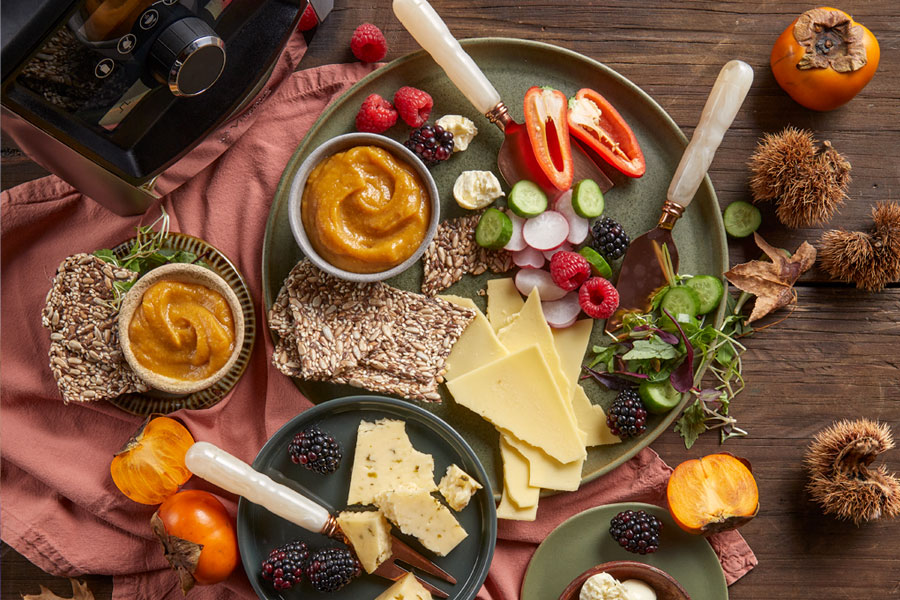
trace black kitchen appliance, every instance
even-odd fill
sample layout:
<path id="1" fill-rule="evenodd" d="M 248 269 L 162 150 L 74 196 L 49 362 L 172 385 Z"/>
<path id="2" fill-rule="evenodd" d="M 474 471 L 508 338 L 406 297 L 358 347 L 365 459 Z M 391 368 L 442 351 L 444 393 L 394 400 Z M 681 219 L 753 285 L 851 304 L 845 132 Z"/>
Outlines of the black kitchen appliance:
<path id="1" fill-rule="evenodd" d="M 122 215 L 141 214 L 157 197 L 153 188 L 157 176 L 175 163 L 254 96 L 265 83 L 307 5 L 307 0 L 2 0 L 2 128 L 25 154 L 110 210 Z M 309 0 L 320 23 L 331 9 L 334 0 Z"/>

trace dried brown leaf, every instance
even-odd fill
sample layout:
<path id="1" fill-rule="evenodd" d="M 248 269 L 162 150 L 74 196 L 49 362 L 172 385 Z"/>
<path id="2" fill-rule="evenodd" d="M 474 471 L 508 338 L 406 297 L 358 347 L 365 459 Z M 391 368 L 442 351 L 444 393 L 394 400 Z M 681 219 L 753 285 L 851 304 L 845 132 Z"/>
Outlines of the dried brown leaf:
<path id="1" fill-rule="evenodd" d="M 73 589 L 73 595 L 71 599 L 67 599 L 57 595 L 42 585 L 40 587 L 40 594 L 34 594 L 22 595 L 23 600 L 94 600 L 94 596 L 87 586 L 87 582 L 80 582 L 73 579 L 69 579 Z"/>
<path id="2" fill-rule="evenodd" d="M 740 289 L 756 296 L 756 302 L 747 323 L 755 321 L 780 308 L 796 301 L 796 293 L 792 288 L 800 276 L 814 264 L 816 256 L 816 249 L 805 241 L 789 259 L 783 252 L 767 243 L 762 237 L 754 233 L 755 243 L 770 258 L 771 262 L 757 260 L 737 265 L 725 273 L 726 278 L 734 285 Z"/>

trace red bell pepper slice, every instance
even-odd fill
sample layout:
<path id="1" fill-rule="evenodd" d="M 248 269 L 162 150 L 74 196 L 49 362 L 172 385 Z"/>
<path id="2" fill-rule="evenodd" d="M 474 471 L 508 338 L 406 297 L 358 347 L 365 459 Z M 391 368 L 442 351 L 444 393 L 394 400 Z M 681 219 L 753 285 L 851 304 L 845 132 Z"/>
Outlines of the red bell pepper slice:
<path id="1" fill-rule="evenodd" d="M 535 87 L 530 88 L 525 94 L 524 103 L 525 124 L 535 157 L 542 170 L 555 188 L 564 191 L 571 188 L 574 177 L 574 171 L 567 119 L 567 99 L 563 92 L 549 88 Z"/>
<path id="2" fill-rule="evenodd" d="M 569 99 L 567 120 L 571 133 L 611 165 L 627 176 L 637 178 L 645 174 L 646 164 L 642 151 L 632 130 L 614 107 L 602 96 L 594 90 L 585 88 L 578 91 L 573 99 Z"/>

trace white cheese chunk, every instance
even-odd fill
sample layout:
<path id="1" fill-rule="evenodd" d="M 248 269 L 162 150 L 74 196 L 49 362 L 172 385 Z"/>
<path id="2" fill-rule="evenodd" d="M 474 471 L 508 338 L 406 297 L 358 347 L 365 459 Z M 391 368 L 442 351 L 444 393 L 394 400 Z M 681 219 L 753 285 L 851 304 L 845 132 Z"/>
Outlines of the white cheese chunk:
<path id="1" fill-rule="evenodd" d="M 432 595 L 424 586 L 423 587 L 412 573 L 408 573 L 375 598 L 375 600 L 432 600 Z"/>
<path id="2" fill-rule="evenodd" d="M 416 537 L 424 547 L 444 557 L 468 535 L 447 507 L 442 504 L 427 491 L 412 484 L 402 484 L 393 489 L 381 492 L 377 495 L 375 502 L 389 520 L 399 527 L 403 533 Z"/>
<path id="3" fill-rule="evenodd" d="M 477 134 L 478 132 L 476 125 L 472 120 L 460 115 L 445 115 L 436 121 L 436 125 L 440 126 L 447 131 L 451 132 L 454 137 L 454 144 L 453 153 L 466 150 L 468 146 Z"/>
<path id="4" fill-rule="evenodd" d="M 476 481 L 455 464 L 451 464 L 448 468 L 444 476 L 438 484 L 438 489 L 451 508 L 456 511 L 461 511 L 467 506 L 471 498 L 478 490 L 482 489 L 482 485 Z"/>
<path id="5" fill-rule="evenodd" d="M 380 510 L 359 512 L 345 511 L 338 515 L 337 520 L 343 533 L 347 536 L 360 562 L 367 573 L 373 573 L 377 567 L 390 557 L 392 544 L 389 524 Z"/>

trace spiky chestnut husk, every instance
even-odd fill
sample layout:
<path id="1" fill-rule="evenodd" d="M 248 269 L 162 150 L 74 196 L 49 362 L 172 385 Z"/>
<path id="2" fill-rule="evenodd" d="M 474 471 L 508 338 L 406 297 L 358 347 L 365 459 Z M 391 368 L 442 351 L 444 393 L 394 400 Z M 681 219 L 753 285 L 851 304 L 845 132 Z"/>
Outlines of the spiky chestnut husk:
<path id="1" fill-rule="evenodd" d="M 851 420 L 841 420 L 817 434 L 807 451 L 804 462 L 809 474 L 807 489 L 812 499 L 821 505 L 826 514 L 833 515 L 842 520 L 851 520 L 857 525 L 884 517 L 893 517 L 900 514 L 900 482 L 894 474 L 889 474 L 884 466 L 871 470 L 870 465 L 878 455 L 894 447 L 891 431 L 887 424 L 865 419 Z"/>
<path id="2" fill-rule="evenodd" d="M 764 134 L 749 162 L 751 172 L 750 185 L 754 202 L 776 201 L 776 216 L 782 223 L 791 228 L 820 225 L 828 221 L 848 197 L 846 192 L 850 181 L 851 164 L 826 141 L 818 148 L 811 132 L 789 127 L 778 134 Z"/>
<path id="3" fill-rule="evenodd" d="M 832 230 L 825 232 L 820 241 L 821 249 L 819 255 L 822 266 L 834 279 L 856 283 L 857 288 L 869 291 L 880 291 L 889 283 L 897 281 L 900 277 L 900 204 L 892 202 L 878 204 L 872 211 L 875 224 L 871 232 Z"/>

